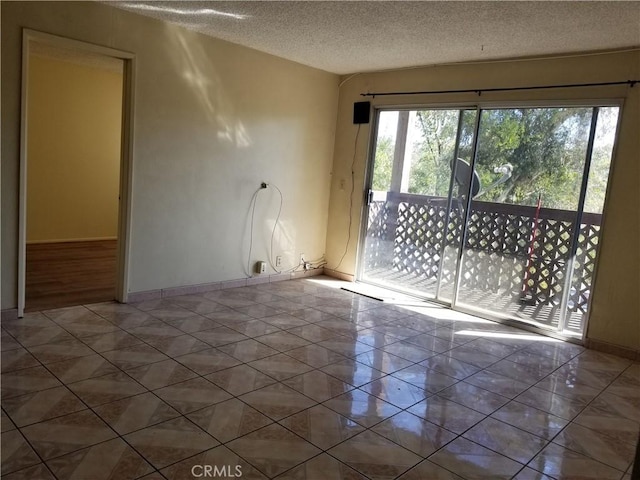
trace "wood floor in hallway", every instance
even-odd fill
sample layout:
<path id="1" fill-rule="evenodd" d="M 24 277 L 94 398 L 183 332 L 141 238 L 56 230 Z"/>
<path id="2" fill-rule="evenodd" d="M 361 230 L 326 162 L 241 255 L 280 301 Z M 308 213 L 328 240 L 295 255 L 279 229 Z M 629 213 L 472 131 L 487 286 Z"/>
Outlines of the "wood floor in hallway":
<path id="1" fill-rule="evenodd" d="M 115 296 L 116 262 L 116 240 L 85 241 L 52 243 L 28 244 L 26 252 L 26 311 L 32 311 L 113 300 Z"/>

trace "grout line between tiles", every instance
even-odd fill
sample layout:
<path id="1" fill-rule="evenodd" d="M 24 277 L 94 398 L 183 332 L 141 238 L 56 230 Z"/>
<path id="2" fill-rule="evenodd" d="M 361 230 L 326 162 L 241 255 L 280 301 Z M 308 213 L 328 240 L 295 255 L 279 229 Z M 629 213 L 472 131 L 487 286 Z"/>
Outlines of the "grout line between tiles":
<path id="1" fill-rule="evenodd" d="M 166 354 L 158 349 L 158 348 L 139 337 L 138 337 L 134 334 L 131 333 L 118 325 L 112 323 L 108 318 L 104 317 L 97 312 L 95 312 L 87 307 L 84 308 L 87 308 L 94 313 L 100 317 L 108 321 L 114 325 L 118 330 L 134 336 L 139 340 L 140 340 L 142 345 L 143 344 L 153 347 L 155 350 L 159 351 L 168 358 L 178 362 L 181 365 L 185 367 L 196 375 L 194 379 L 199 377 L 204 379 L 213 384 L 214 383 L 205 378 L 205 376 L 210 374 L 211 373 L 201 374 L 200 374 L 192 369 L 176 360 L 174 355 L 170 355 Z M 381 326 L 390 324 L 399 319 L 397 318 L 389 318 L 386 322 L 374 325 L 373 327 L 371 326 L 360 326 L 352 321 L 348 319 L 345 319 L 339 316 L 333 315 L 334 318 L 342 320 L 351 325 L 355 328 L 353 329 L 358 331 L 363 330 L 370 328 L 375 331 L 377 331 L 376 328 L 380 328 Z M 319 402 L 313 399 L 311 399 L 314 403 L 314 404 L 290 415 L 288 415 L 279 420 L 275 421 L 271 418 L 267 416 L 271 422 L 269 425 L 277 424 L 288 430 L 290 432 L 301 438 L 300 436 L 280 423 L 283 420 L 290 417 L 291 416 L 296 415 L 318 405 L 322 405 L 323 404 L 332 398 L 335 398 L 335 396 L 328 399 L 327 399 L 322 402 Z M 289 333 L 293 335 L 295 335 L 309 342 L 308 346 L 315 345 L 322 347 L 323 346 L 318 344 L 326 340 L 322 340 L 314 341 L 309 339 L 295 333 L 289 332 L 289 330 L 297 328 L 297 326 L 288 327 L 284 328 L 280 326 L 276 326 L 279 330 L 277 331 L 282 332 L 284 332 Z M 539 380 L 535 383 L 531 385 L 526 389 L 518 394 L 519 395 L 527 391 L 552 374 L 560 368 L 565 365 L 574 358 L 580 355 L 583 352 L 581 352 L 576 355 L 575 355 L 568 360 L 564 362 Z M 509 356 L 526 349 L 527 348 L 528 348 L 526 345 L 525 347 L 521 347 L 507 355 L 504 355 L 499 358 L 494 362 L 492 364 L 488 365 L 483 368 L 476 366 L 475 367 L 480 369 L 475 373 L 479 373 L 485 371 L 493 365 L 505 359 Z M 82 338 L 78 337 L 70 332 L 61 325 L 60 325 L 54 320 L 50 319 L 59 326 L 65 331 L 71 335 L 74 339 L 78 340 L 84 344 L 85 345 L 86 345 L 109 364 L 112 364 L 109 360 L 102 356 L 102 353 L 106 353 L 106 351 L 104 352 L 98 352 L 95 350 L 82 340 Z M 288 378 L 293 378 L 304 374 L 307 373 L 315 371 L 321 371 L 321 372 L 334 378 L 337 378 L 332 375 L 322 371 L 321 368 L 323 368 L 328 365 L 339 362 L 344 360 L 339 360 L 336 362 L 332 362 L 325 365 L 318 367 L 313 366 L 315 365 L 311 365 L 303 361 L 301 362 L 312 368 L 307 372 L 305 372 L 301 374 L 294 375 Z M 450 343 L 450 348 L 447 350 L 440 352 L 434 352 L 433 358 L 434 357 L 445 354 L 445 353 L 449 352 L 454 349 L 462 346 L 472 344 L 478 338 L 473 338 L 468 341 L 462 344 L 456 344 Z M 416 334 L 412 336 L 404 338 L 392 337 L 396 339 L 392 342 L 386 345 L 385 346 L 396 344 L 400 342 L 403 342 L 408 339 L 413 338 L 416 336 L 426 334 L 426 335 L 438 328 L 438 326 L 426 332 L 424 331 L 420 331 L 416 330 Z M 165 388 L 165 386 L 163 386 L 158 388 L 154 390 L 151 390 L 146 387 L 139 382 L 134 378 L 130 377 L 127 373 L 127 371 L 120 367 L 116 365 L 115 366 L 118 370 L 119 371 L 124 372 L 130 378 L 135 382 L 139 384 L 144 388 L 145 388 L 146 392 L 138 394 L 139 395 L 149 392 L 151 393 L 164 403 L 167 403 L 159 397 L 155 394 L 155 390 L 157 390 L 161 388 Z M 581 413 L 585 409 L 602 394 L 605 392 L 609 385 L 610 386 L 613 382 L 613 381 L 621 376 L 624 371 L 626 371 L 626 368 L 618 374 L 619 375 L 615 377 L 615 379 L 611 381 L 609 383 L 605 388 L 601 390 L 599 394 L 597 395 L 586 404 L 580 411 Z M 185 331 L 173 326 L 166 320 L 160 319 L 156 317 L 153 317 L 157 320 L 171 327 L 176 328 L 182 332 L 180 336 L 184 335 L 188 335 L 193 338 L 197 340 L 199 340 L 199 339 L 191 334 L 196 333 L 198 332 L 186 332 Z M 295 347 L 293 348 L 289 348 L 284 351 L 281 351 L 277 349 L 277 353 L 271 354 L 267 356 L 261 358 L 268 358 L 276 355 L 283 354 L 288 357 L 296 360 L 300 361 L 289 355 L 286 353 L 301 347 Z M 217 386 L 219 387 L 217 388 L 222 388 L 223 391 L 225 391 L 230 394 L 232 399 L 233 398 L 239 400 L 252 408 L 256 408 L 252 406 L 243 401 L 242 399 L 238 398 L 240 396 L 250 392 L 246 392 L 239 395 L 234 395 L 229 392 L 222 387 Z M 367 430 L 371 430 L 374 433 L 372 429 L 373 428 L 380 423 L 395 415 L 395 414 L 390 417 L 383 419 L 368 427 L 364 427 L 366 428 L 361 432 L 358 434 L 366 432 Z M 303 319 L 306 323 L 306 325 L 314 325 L 318 323 L 322 322 L 326 320 L 326 318 L 322 318 L 325 316 L 320 316 L 320 320 L 310 321 Z M 201 427 L 194 422 L 189 419 L 186 415 L 188 415 L 180 412 L 177 412 L 181 414 L 179 416 L 185 417 L 189 422 L 195 425 L 201 430 L 209 435 L 212 435 L 207 432 Z M 258 430 L 259 430 L 259 428 L 257 429 L 253 430 L 235 438 L 225 443 L 221 443 L 221 445 L 226 445 L 226 444 L 236 440 L 252 433 Z M 261 334 L 263 335 L 251 336 L 247 335 L 247 339 L 248 338 L 252 339 L 264 345 L 270 346 L 269 345 L 261 342 L 260 342 L 259 337 L 264 336 L 270 334 Z M 312 309 L 317 310 L 322 312 L 323 310 L 319 309 L 315 309 L 314 306 L 312 306 L 301 303 L 301 309 L 297 311 L 299 311 L 305 309 Z M 353 339 L 354 338 L 347 335 L 343 335 L 339 332 L 334 331 L 330 329 L 337 336 L 334 338 L 341 338 L 339 337 L 350 338 L 352 341 Z M 480 422 L 477 422 L 462 433 L 460 434 L 455 434 L 458 435 L 454 437 L 451 441 L 455 441 L 455 439 L 459 438 L 471 428 L 472 428 Z M 485 417 L 480 421 L 482 421 L 487 418 L 488 418 L 500 408 L 503 408 L 501 407 L 496 408 L 498 409 L 493 410 L 493 412 L 486 414 L 482 412 L 479 412 Z M 43 364 L 40 360 L 36 358 L 40 365 L 44 367 L 48 371 L 59 381 L 61 380 L 47 368 L 46 364 Z M 425 393 L 428 394 L 425 398 L 426 399 L 438 394 L 442 389 L 435 392 L 430 392 L 425 390 Z M 254 360 L 247 362 L 237 359 L 236 360 L 240 361 L 240 364 L 235 366 L 247 366 L 253 368 L 249 363 Z M 79 399 L 87 408 L 89 410 L 96 415 L 102 420 L 100 416 L 94 411 L 92 407 L 90 407 L 81 399 Z M 382 372 L 385 374 L 378 379 L 384 379 L 384 378 L 389 376 L 393 376 L 393 378 L 398 378 L 392 375 L 398 370 L 395 371 L 391 373 Z M 437 450 L 427 457 L 420 457 L 423 459 L 420 461 L 424 461 L 425 458 L 429 458 L 430 456 L 434 454 L 442 448 L 443 448 L 451 442 L 447 442 L 449 443 L 443 445 Z M 361 391 L 364 391 L 360 388 L 370 383 L 372 382 L 370 381 L 358 387 L 351 385 L 351 387 L 353 387 L 351 391 L 356 388 Z M 209 318 L 203 315 L 196 312 L 180 305 L 182 309 L 183 308 L 184 308 L 194 313 L 194 315 L 199 315 L 205 318 Z M 400 410 L 397 414 L 408 411 L 409 408 L 412 408 L 413 405 L 412 405 L 405 408 L 400 408 Z M 404 368 L 408 368 L 416 365 L 420 365 L 421 362 L 417 362 L 410 360 L 409 360 L 412 364 Z M 459 383 L 465 379 L 459 378 L 455 378 L 457 381 L 453 384 L 444 388 L 449 388 L 449 387 Z M 221 345 L 215 346 L 211 345 L 210 347 L 215 350 L 224 353 L 217 347 L 221 347 L 225 345 Z M 284 298 L 286 302 L 287 301 L 294 301 L 293 298 L 298 298 L 297 296 L 295 297 L 281 297 Z M 350 358 L 351 360 L 367 366 L 369 366 L 364 363 L 359 361 L 352 357 L 347 357 L 345 358 Z M 254 320 L 259 320 L 264 321 L 264 318 L 268 318 L 266 317 L 260 317 L 258 318 L 253 318 L 245 321 L 249 321 L 256 319 Z M 111 426 L 107 424 L 114 432 L 116 434 L 117 438 L 122 438 L 123 436 L 118 434 Z M 273 379 L 276 383 L 280 383 L 284 384 L 283 382 L 287 380 L 288 379 L 284 379 L 280 381 L 275 378 Z M 560 430 L 555 436 L 548 440 L 546 445 L 545 446 L 552 442 L 552 439 L 556 437 L 560 432 Z M 349 440 L 350 439 L 346 439 L 329 448 L 333 448 L 338 445 Z M 166 386 L 175 385 L 184 381 L 186 381 L 191 380 L 190 379 L 177 382 L 167 385 Z M 388 440 L 402 448 L 406 448 L 400 445 L 396 442 L 390 439 L 387 439 Z M 24 348 L 30 353 L 29 349 L 16 340 L 16 342 Z M 226 370 L 232 368 L 236 367 L 234 366 L 235 367 L 227 367 L 223 369 L 217 370 L 215 371 L 217 372 Z M 268 302 L 254 302 L 254 304 L 259 305 L 261 305 L 265 303 L 270 303 Z M 512 401 L 516 401 L 514 396 L 512 399 L 511 397 L 506 397 L 504 398 L 509 398 L 509 402 L 506 403 L 508 403 Z M 198 409 L 194 411 L 198 411 L 211 406 L 212 405 L 208 405 Z M 319 456 L 323 453 L 327 453 L 327 449 L 319 449 L 323 452 L 318 454 Z M 419 345 L 412 345 L 414 344 L 410 345 L 418 349 L 423 348 Z M 310 398 L 303 393 L 296 390 L 296 392 L 308 398 Z M 123 437 L 123 439 L 133 450 L 137 452 L 137 450 L 126 442 L 126 441 Z M 291 315 L 296 312 L 281 312 L 286 314 Z M 219 303 L 214 300 L 205 299 L 207 298 L 203 297 L 202 298 L 212 302 Z M 483 389 L 495 394 L 495 392 L 491 392 L 491 390 L 486 389 L 482 387 L 477 387 Z M 237 310 L 233 307 L 227 307 L 236 312 L 239 310 Z M 214 327 L 210 329 L 201 330 L 204 331 L 212 330 L 219 327 Z M 61 382 L 61 384 L 68 388 L 67 386 L 68 384 L 64 382 Z M 266 375 L 269 377 L 274 378 L 267 374 L 259 370 L 261 373 Z M 571 420 L 570 420 L 567 426 L 573 423 L 573 419 Z M 294 468 L 299 464 L 296 465 L 285 471 L 288 471 Z M 344 462 L 343 462 L 338 459 L 335 459 L 340 463 L 344 464 Z M 275 313 L 272 315 L 268 315 L 270 316 L 282 314 L 280 313 Z M 415 315 L 406 315 L 407 318 L 414 316 Z M 190 353 L 198 353 L 196 352 L 189 352 L 187 353 L 182 355 L 186 355 Z M 506 378 L 510 378 L 501 374 L 497 374 Z M 92 378 L 98 378 L 102 376 L 103 375 L 100 375 L 96 377 L 89 377 Z M 447 399 L 448 401 L 452 401 L 456 404 L 455 400 Z M 145 365 L 149 365 L 157 362 L 150 362 L 152 363 L 144 364 Z M 96 335 L 89 336 L 92 337 L 101 335 L 103 334 L 98 334 Z M 255 389 L 250 391 L 253 391 L 251 392 L 261 390 L 259 389 Z M 233 330 L 233 327 L 229 327 L 226 325 L 222 325 L 228 328 L 232 328 Z M 57 343 L 55 342 L 48 342 L 43 344 L 44 345 L 48 343 Z M 304 461 L 312 460 L 310 459 L 316 457 L 312 457 Z M 425 400 L 421 400 L 417 402 L 416 403 L 416 404 L 421 402 Z M 131 398 L 134 396 L 129 396 L 124 398 Z M 22 433 L 18 427 L 17 426 L 18 431 L 22 434 Z M 537 352 L 538 355 L 545 356 L 545 355 L 538 353 Z M 254 291 L 261 291 L 258 289 L 254 289 Z M 246 461 L 247 460 L 240 456 L 239 457 Z M 304 295 L 300 295 L 300 297 L 306 296 L 306 294 Z M 235 343 L 237 342 L 229 342 L 229 344 Z M 264 413 L 259 410 L 258 411 L 264 415 Z M 143 458 L 147 459 L 142 455 L 140 454 L 142 458 Z M 170 297 L 165 300 L 169 300 L 170 304 Z M 561 397 L 566 398 L 559 394 L 557 394 Z M 148 425 L 150 426 L 148 426 L 142 428 L 147 428 L 152 425 Z M 368 309 L 372 311 L 373 307 Z M 78 383 L 76 382 L 70 382 L 70 384 L 74 383 Z M 247 288 L 255 288 L 253 287 L 244 287 Z M 411 328 L 409 327 L 404 327 L 403 325 L 403 328 Z M 440 337 L 434 336 L 434 338 L 438 338 Z M 38 458 L 42 459 L 38 454 Z M 231 356 L 232 358 L 236 358 L 232 355 Z M 163 361 L 165 360 L 159 360 L 158 362 Z M 341 415 L 343 415 L 338 412 L 335 412 Z M 302 439 L 307 442 L 309 442 L 305 439 Z M 500 452 L 495 452 L 501 455 Z M 381 400 L 386 401 L 388 400 L 381 399 Z M 52 363 L 58 363 L 56 362 L 49 362 Z M 72 412 L 71 414 L 74 413 L 78 413 L 76 412 Z M 338 380 L 342 381 L 344 380 L 340 380 L 339 377 Z M 119 399 L 115 401 L 118 401 L 122 399 Z M 531 406 L 527 405 L 525 406 L 529 407 Z M 193 413 L 193 412 L 189 412 L 189 414 Z M 575 419 L 576 417 L 577 416 L 572 417 Z M 159 469 L 155 469 L 156 472 Z M 145 311 L 144 313 L 149 313 Z M 400 379 L 398 379 L 402 381 L 404 380 Z M 280 474 L 284 473 L 286 472 L 282 472 Z M 79 358 L 83 358 L 81 357 L 76 357 Z M 130 367 L 133 368 L 137 368 L 135 367 Z M 113 403 L 111 402 L 106 402 L 109 403 Z M 260 427 L 260 428 L 264 428 L 265 427 Z M 241 308 L 243 307 L 239 307 L 237 308 Z M 365 311 L 367 310 L 363 310 L 361 311 Z M 244 323 L 246 322 L 242 322 L 240 323 Z M 279 332 L 275 332 L 273 333 L 277 333 Z M 179 357 L 180 355 L 176 355 Z M 53 387 L 51 388 L 55 388 L 57 387 Z M 267 387 L 263 387 L 261 388 L 265 388 Z M 74 395 L 76 394 L 72 392 Z M 218 402 L 216 403 L 220 403 L 222 402 Z M 536 407 L 532 407 L 530 408 L 534 408 Z M 59 417 L 55 417 L 53 418 L 57 418 Z M 178 418 L 180 417 L 176 417 L 174 418 Z M 133 432 L 129 432 L 127 433 L 131 433 Z M 386 439 L 386 437 L 382 437 Z M 348 438 L 352 438 L 354 437 L 350 437 Z M 84 447 L 82 448 L 86 448 L 88 447 Z M 539 452 L 535 454 L 537 455 Z M 332 458 L 336 458 L 334 457 L 332 456 Z M 190 458 L 192 457 L 188 457 L 186 458 Z M 46 462 L 42 462 L 45 463 L 46 466 Z M 410 468 L 414 468 L 413 466 Z M 153 316 L 152 314 L 149 315 Z M 214 321 L 215 323 L 215 320 L 211 320 Z M 468 375 L 467 377 L 464 378 L 468 378 Z M 216 437 L 211 436 L 214 438 Z M 157 425 L 157 423 L 156 424 L 153 425 Z M 276 295 L 278 294 L 273 294 Z M 179 304 L 174 304 L 177 305 Z M 87 337 L 82 337 L 85 338 Z M 208 342 L 203 342 L 206 343 Z M 407 342 L 410 343 L 412 342 Z M 495 342 L 498 343 L 500 342 Z M 383 351 L 385 350 L 380 350 Z M 481 352 L 484 353 L 486 352 Z M 451 357 L 454 358 L 456 357 Z M 517 362 L 512 362 L 515 363 Z M 372 368 L 374 367 L 369 367 Z M 104 374 L 107 375 L 109 374 Z M 374 381 L 376 380 L 371 380 Z M 417 387 L 420 388 L 422 387 Z M 364 392 L 367 393 L 369 392 Z M 468 408 L 470 407 L 465 407 Z M 40 422 L 35 422 L 38 423 Z M 444 427 L 439 427 L 442 428 Z M 514 427 L 517 428 L 519 427 Z M 138 431 L 140 430 L 135 430 Z M 99 442 L 102 443 L 104 442 Z M 218 447 L 213 447 L 216 448 Z M 48 469 L 48 464 L 47 467 Z M 162 467 L 165 468 L 167 467 Z M 350 468 L 352 467 L 347 467 Z"/>

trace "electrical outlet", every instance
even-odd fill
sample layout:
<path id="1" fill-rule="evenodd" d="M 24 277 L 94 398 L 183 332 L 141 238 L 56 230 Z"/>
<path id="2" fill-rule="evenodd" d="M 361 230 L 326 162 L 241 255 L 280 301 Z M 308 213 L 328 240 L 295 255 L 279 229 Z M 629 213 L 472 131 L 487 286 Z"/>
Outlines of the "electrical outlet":
<path id="1" fill-rule="evenodd" d="M 303 265 L 305 263 L 304 254 L 305 253 L 301 253 L 300 256 L 300 262 L 299 260 L 300 265 Z"/>
<path id="2" fill-rule="evenodd" d="M 282 256 L 276 256 L 275 263 L 276 267 L 281 267 L 282 261 Z"/>

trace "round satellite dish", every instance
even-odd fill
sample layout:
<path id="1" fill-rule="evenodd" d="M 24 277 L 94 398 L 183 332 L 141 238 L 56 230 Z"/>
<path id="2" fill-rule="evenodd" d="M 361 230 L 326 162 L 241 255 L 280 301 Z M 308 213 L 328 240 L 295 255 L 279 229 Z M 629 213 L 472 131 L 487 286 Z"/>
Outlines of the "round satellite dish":
<path id="1" fill-rule="evenodd" d="M 473 177 L 472 181 L 471 196 L 473 198 L 480 192 L 481 184 L 480 179 L 475 169 L 472 176 L 472 170 L 470 164 L 464 160 L 459 158 L 456 159 L 455 174 L 455 180 L 462 189 L 465 194 L 469 189 L 469 181 L 470 177 Z"/>

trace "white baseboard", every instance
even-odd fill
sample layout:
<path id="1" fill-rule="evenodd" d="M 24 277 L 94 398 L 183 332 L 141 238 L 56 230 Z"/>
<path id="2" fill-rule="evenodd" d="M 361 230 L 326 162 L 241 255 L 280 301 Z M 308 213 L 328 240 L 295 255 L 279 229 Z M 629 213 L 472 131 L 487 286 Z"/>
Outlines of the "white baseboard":
<path id="1" fill-rule="evenodd" d="M 353 282 L 355 281 L 355 276 L 350 274 L 348 274 L 324 267 L 324 274 L 338 279 Z"/>
<path id="2" fill-rule="evenodd" d="M 246 278 L 219 282 L 181 286 L 147 291 L 133 292 L 128 293 L 127 298 L 127 303 L 136 303 L 170 297 L 184 295 L 191 295 L 225 289 L 242 287 L 260 284 L 311 277 L 321 275 L 325 272 L 323 268 L 319 268 L 305 271 L 266 275 L 258 275 Z"/>
<path id="3" fill-rule="evenodd" d="M 598 340 L 587 338 L 585 346 L 590 349 L 626 358 L 637 361 L 640 361 L 640 350 L 628 347 L 621 346 Z"/>

